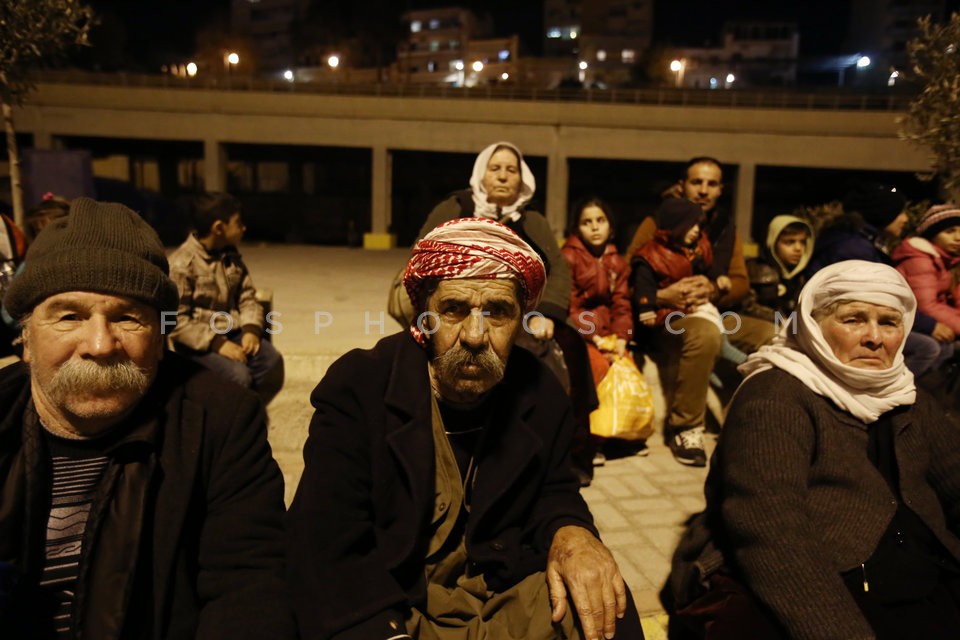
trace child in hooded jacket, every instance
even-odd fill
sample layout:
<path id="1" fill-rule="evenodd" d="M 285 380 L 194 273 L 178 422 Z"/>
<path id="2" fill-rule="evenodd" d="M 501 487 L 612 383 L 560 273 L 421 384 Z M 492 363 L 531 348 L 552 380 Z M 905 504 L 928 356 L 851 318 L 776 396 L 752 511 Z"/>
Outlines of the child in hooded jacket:
<path id="1" fill-rule="evenodd" d="M 719 312 L 712 303 L 702 304 L 694 308 L 678 309 L 657 304 L 657 291 L 673 284 L 686 277 L 708 273 L 713 265 L 713 253 L 710 241 L 701 231 L 703 213 L 700 205 L 682 198 L 669 198 L 662 203 L 655 214 L 657 228 L 656 237 L 638 250 L 632 260 L 634 310 L 640 323 L 647 327 L 662 326 L 670 314 L 676 312 L 703 316 L 720 323 Z M 729 277 L 721 275 L 716 278 L 718 288 L 723 292 L 732 286 Z"/>
<path id="2" fill-rule="evenodd" d="M 744 309 L 744 313 L 776 322 L 776 313 L 780 314 L 781 322 L 786 321 L 795 310 L 800 291 L 808 278 L 804 271 L 814 251 L 814 231 L 812 225 L 805 219 L 792 215 L 778 215 L 771 220 L 768 226 L 766 240 L 760 257 L 747 263 L 752 289 L 751 299 Z"/>

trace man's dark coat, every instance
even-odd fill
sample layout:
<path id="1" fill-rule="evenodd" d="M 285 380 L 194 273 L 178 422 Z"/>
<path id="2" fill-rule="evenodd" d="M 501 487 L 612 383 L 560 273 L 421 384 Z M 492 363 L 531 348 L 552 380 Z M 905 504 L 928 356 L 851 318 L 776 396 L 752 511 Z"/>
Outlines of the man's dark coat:
<path id="1" fill-rule="evenodd" d="M 74 617 L 78 638 L 93 640 L 228 638 L 292 638 L 296 636 L 283 577 L 283 482 L 267 442 L 263 408 L 256 395 L 168 353 L 151 389 L 125 423 L 126 433 L 110 448 L 110 462 L 88 520 L 80 566 Z M 0 562 L 16 583 L 0 589 L 5 611 L 0 611 L 0 633 L 4 638 L 37 637 L 23 627 L 37 622 L 42 605 L 36 588 L 44 563 L 44 544 L 49 507 L 49 461 L 37 422 L 26 428 L 23 416 L 31 394 L 27 366 L 16 364 L 0 370 Z"/>
<path id="2" fill-rule="evenodd" d="M 435 498 L 435 458 L 431 422 L 431 395 L 426 352 L 406 332 L 382 339 L 372 350 L 353 350 L 335 363 L 311 395 L 315 412 L 304 454 L 306 468 L 288 516 L 288 560 L 294 604 L 303 637 L 385 638 L 403 631 L 403 620 L 410 606 L 422 606 L 426 591 L 424 562 Z M 556 529 L 572 523 L 597 533 L 568 461 L 572 430 L 569 402 L 555 377 L 525 350 L 513 349 L 503 381 L 490 393 L 494 411 L 478 463 L 475 485 L 469 493 L 470 511 L 465 531 L 470 573 L 483 573 L 490 589 L 501 590 L 546 567 L 546 556 Z"/>

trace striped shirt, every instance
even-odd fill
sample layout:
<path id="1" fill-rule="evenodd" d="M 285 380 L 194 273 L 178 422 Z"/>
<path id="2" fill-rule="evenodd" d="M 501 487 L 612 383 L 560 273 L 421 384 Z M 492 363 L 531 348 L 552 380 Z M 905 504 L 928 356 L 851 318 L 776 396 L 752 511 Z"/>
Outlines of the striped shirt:
<path id="1" fill-rule="evenodd" d="M 46 560 L 40 584 L 53 595 L 58 604 L 54 622 L 58 638 L 70 638 L 75 589 L 83 540 L 91 507 L 100 481 L 109 463 L 101 448 L 102 443 L 97 441 L 68 441 L 46 433 L 45 437 L 51 454 L 52 469 L 50 514 L 48 519 L 45 552 Z"/>

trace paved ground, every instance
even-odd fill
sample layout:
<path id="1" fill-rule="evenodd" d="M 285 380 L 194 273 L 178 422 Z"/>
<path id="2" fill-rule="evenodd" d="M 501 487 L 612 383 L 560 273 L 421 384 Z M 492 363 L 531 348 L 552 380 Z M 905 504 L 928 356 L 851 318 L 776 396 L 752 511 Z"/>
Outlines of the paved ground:
<path id="1" fill-rule="evenodd" d="M 355 249 L 289 245 L 250 245 L 242 250 L 258 287 L 273 289 L 275 317 L 283 329 L 272 338 L 287 360 L 287 384 L 269 408 L 271 442 L 286 479 L 288 503 L 292 497 L 302 469 L 301 452 L 310 418 L 309 393 L 333 360 L 351 348 L 372 346 L 381 336 L 395 332 L 399 326 L 385 314 L 386 294 L 391 278 L 406 260 L 408 250 L 374 252 Z M 656 594 L 667 576 L 670 556 L 686 517 L 702 507 L 705 470 L 686 467 L 675 462 L 658 434 L 651 439 L 649 456 L 614 459 L 596 470 L 595 482 L 583 491 L 606 543 L 612 548 L 644 617 L 649 639 L 663 637 L 661 609 Z"/>

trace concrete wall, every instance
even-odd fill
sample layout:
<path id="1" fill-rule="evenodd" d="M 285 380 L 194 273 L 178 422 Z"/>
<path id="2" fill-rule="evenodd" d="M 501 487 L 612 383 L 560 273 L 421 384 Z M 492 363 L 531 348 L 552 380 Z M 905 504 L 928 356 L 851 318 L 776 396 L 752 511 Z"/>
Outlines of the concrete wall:
<path id="1" fill-rule="evenodd" d="M 921 171 L 930 168 L 926 154 L 898 139 L 895 112 L 765 109 L 728 107 L 631 105 L 559 101 L 523 101 L 446 98 L 395 98 L 268 92 L 235 92 L 204 89 L 116 87 L 42 83 L 26 105 L 15 110 L 18 132 L 32 133 L 41 146 L 60 135 L 168 140 L 195 140 L 204 142 L 207 185 L 223 189 L 225 170 L 224 142 L 371 148 L 373 152 L 373 233 L 385 233 L 390 220 L 390 151 L 401 150 L 473 153 L 495 140 L 511 140 L 528 154 L 548 157 L 547 215 L 556 232 L 562 232 L 566 207 L 568 158 L 618 159 L 679 162 L 696 155 L 711 155 L 739 167 L 735 202 L 740 228 L 750 228 L 756 165 L 868 170 Z"/>

